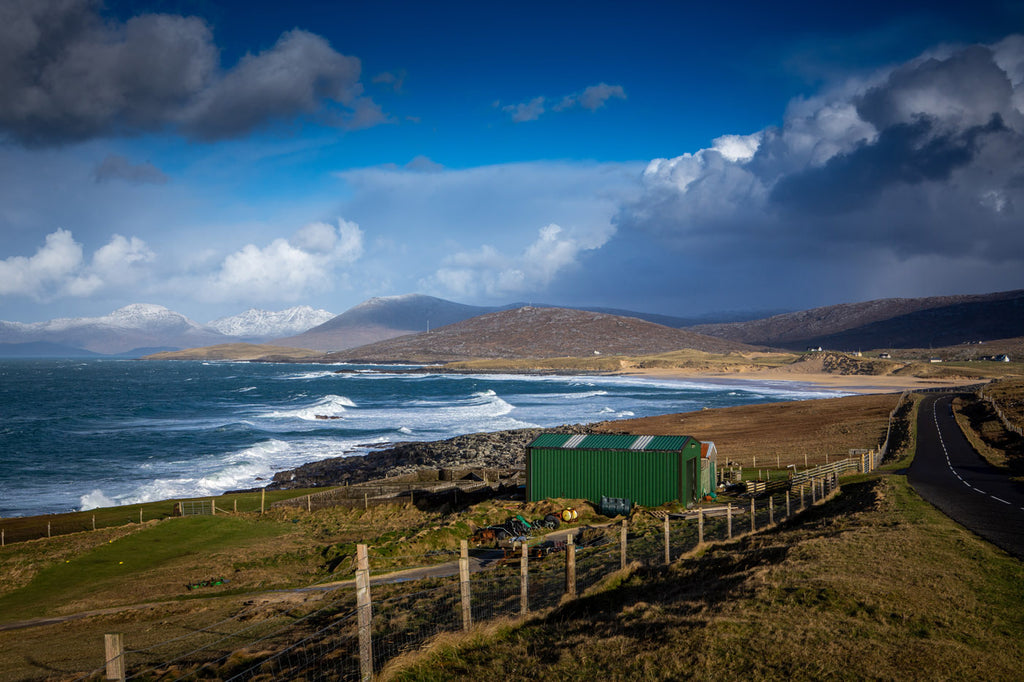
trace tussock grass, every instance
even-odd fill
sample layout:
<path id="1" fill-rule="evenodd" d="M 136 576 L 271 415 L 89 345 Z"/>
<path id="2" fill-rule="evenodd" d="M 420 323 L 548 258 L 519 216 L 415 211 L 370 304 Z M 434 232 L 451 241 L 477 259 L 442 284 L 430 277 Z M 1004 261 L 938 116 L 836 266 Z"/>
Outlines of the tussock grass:
<path id="1" fill-rule="evenodd" d="M 721 545 L 667 568 L 636 568 L 612 589 L 578 599 L 520 627 L 439 645 L 416 663 L 388 673 L 394 680 L 476 679 L 655 680 L 752 678 L 757 679 L 948 679 L 982 675 L 989 679 L 1019 679 L 1019 662 L 1024 654 L 1024 565 L 954 524 L 918 497 L 901 476 L 871 476 L 847 485 L 834 501 L 772 531 Z"/>

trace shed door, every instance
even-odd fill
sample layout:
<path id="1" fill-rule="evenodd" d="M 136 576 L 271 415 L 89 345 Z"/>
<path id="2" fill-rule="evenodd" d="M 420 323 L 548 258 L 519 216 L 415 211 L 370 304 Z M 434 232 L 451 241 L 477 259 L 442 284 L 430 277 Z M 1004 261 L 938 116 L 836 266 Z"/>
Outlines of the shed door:
<path id="1" fill-rule="evenodd" d="M 698 458 L 692 457 L 686 461 L 687 472 L 688 498 L 687 502 L 696 500 L 700 497 L 698 492 L 699 486 L 700 476 Z"/>

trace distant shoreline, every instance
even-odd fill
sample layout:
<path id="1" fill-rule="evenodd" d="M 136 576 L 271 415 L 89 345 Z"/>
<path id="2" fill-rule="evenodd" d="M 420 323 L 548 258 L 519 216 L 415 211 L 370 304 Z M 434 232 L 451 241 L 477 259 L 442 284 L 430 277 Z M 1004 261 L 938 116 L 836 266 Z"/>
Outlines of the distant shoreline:
<path id="1" fill-rule="evenodd" d="M 664 380 L 695 381 L 720 384 L 751 383 L 786 383 L 812 386 L 824 389 L 844 391 L 859 394 L 901 392 L 905 390 L 921 390 L 939 388 L 953 388 L 987 382 L 989 380 L 968 377 L 932 378 L 907 377 L 886 375 L 844 375 L 819 372 L 789 372 L 772 369 L 760 371 L 741 371 L 725 373 L 697 372 L 685 369 L 660 369 L 629 369 L 615 374 Z"/>

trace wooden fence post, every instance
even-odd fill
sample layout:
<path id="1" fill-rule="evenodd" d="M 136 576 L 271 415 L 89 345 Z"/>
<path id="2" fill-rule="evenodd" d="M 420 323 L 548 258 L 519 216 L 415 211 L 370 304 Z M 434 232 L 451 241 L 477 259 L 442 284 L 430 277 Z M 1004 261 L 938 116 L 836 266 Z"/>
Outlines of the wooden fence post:
<path id="1" fill-rule="evenodd" d="M 459 571 L 463 629 L 466 631 L 470 630 L 472 626 L 472 619 L 470 589 L 470 581 L 468 547 L 468 540 L 461 540 L 460 545 Z"/>
<path id="2" fill-rule="evenodd" d="M 768 500 L 769 518 L 769 525 L 774 525 L 774 513 L 773 496 L 770 495 Z"/>
<path id="3" fill-rule="evenodd" d="M 48 521 L 47 524 L 47 536 L 48 538 L 51 537 L 51 522 Z"/>
<path id="4" fill-rule="evenodd" d="M 786 518 L 789 518 L 791 515 L 790 490 L 785 490 L 786 512 Z"/>
<path id="5" fill-rule="evenodd" d="M 811 489 L 812 505 L 817 502 L 817 491 L 818 483 L 817 479 L 811 478 Z"/>
<path id="6" fill-rule="evenodd" d="M 4 529 L 0 529 L 0 547 L 4 547 L 5 545 L 5 531 Z"/>
<path id="7" fill-rule="evenodd" d="M 216 514 L 216 510 L 215 499 L 211 498 L 210 502 L 211 506 L 211 514 L 215 516 Z"/>
<path id="8" fill-rule="evenodd" d="M 233 512 L 237 514 L 237 499 L 234 499 L 233 502 Z"/>
<path id="9" fill-rule="evenodd" d="M 365 682 L 370 682 L 373 674 L 373 661 L 371 631 L 372 610 L 370 590 L 370 580 L 367 549 L 367 545 L 359 544 L 357 550 L 356 590 L 360 671 L 361 679 Z"/>
<path id="10" fill-rule="evenodd" d="M 311 505 L 311 495 L 307 495 L 307 513 L 311 513 L 312 510 Z"/>
<path id="11" fill-rule="evenodd" d="M 123 647 L 123 634 L 118 633 L 104 635 L 106 671 L 105 674 L 105 679 L 110 680 L 126 680 L 126 674 Z"/>
<path id="12" fill-rule="evenodd" d="M 732 511 L 732 503 L 727 503 L 727 534 L 729 539 L 732 539 L 733 534 Z"/>
<path id="13" fill-rule="evenodd" d="M 800 509 L 802 512 L 805 508 L 805 488 L 804 483 L 800 483 Z"/>
<path id="14" fill-rule="evenodd" d="M 566 542 L 566 592 L 571 599 L 576 597 L 576 560 L 574 536 L 571 532 L 567 537 Z"/>
<path id="15" fill-rule="evenodd" d="M 140 508 L 139 513 L 139 520 L 140 526 L 143 522 L 143 510 L 144 509 Z"/>
<path id="16" fill-rule="evenodd" d="M 528 614 L 528 548 L 525 542 L 522 546 L 520 565 L 520 615 L 524 617 Z M 567 541 L 567 549 L 572 539 L 571 534 Z"/>
<path id="17" fill-rule="evenodd" d="M 261 490 L 261 496 L 260 515 L 264 514 L 265 506 L 265 488 L 264 488 L 262 489 Z"/>
<path id="18" fill-rule="evenodd" d="M 756 532 L 755 503 L 755 499 L 751 496 L 750 507 L 750 516 L 751 514 L 750 523 L 750 528 L 752 534 Z"/>
<path id="19" fill-rule="evenodd" d="M 95 531 L 96 529 L 96 524 L 95 515 L 92 515 L 92 530 Z"/>
<path id="20" fill-rule="evenodd" d="M 670 526 L 668 513 L 667 512 L 663 520 L 664 548 L 664 562 L 666 565 L 670 564 Z"/>
<path id="21" fill-rule="evenodd" d="M 704 544 L 704 512 L 703 507 L 699 507 L 698 512 L 698 544 Z"/>
<path id="22" fill-rule="evenodd" d="M 623 519 L 620 532 L 620 568 L 624 569 L 626 567 L 627 557 L 627 520 Z"/>

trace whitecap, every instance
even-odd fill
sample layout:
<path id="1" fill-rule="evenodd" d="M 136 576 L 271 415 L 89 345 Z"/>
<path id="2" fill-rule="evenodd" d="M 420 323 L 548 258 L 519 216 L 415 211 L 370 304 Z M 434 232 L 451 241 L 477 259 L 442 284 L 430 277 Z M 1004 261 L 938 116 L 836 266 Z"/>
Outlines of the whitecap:
<path id="1" fill-rule="evenodd" d="M 329 394 L 312 404 L 308 404 L 298 408 L 289 410 L 279 409 L 263 415 L 264 417 L 274 419 L 298 419 L 310 421 L 318 421 L 340 418 L 346 413 L 348 408 L 358 407 L 355 402 L 344 396 Z"/>
<path id="2" fill-rule="evenodd" d="M 102 507 L 109 507 L 118 505 L 115 501 L 108 497 L 99 489 L 93 489 L 90 493 L 80 496 L 80 511 L 85 511 Z"/>

